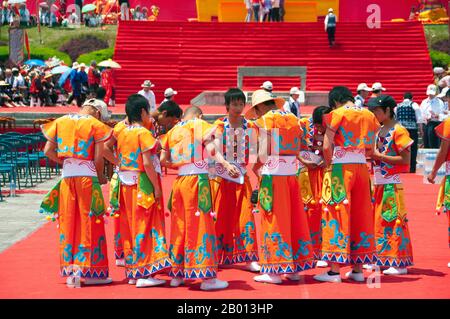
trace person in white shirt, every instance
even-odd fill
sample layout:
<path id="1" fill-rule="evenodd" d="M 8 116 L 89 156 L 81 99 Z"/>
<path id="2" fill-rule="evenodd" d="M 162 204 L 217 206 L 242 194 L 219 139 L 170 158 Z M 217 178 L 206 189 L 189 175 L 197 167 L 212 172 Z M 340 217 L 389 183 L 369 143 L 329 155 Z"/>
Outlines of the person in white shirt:
<path id="1" fill-rule="evenodd" d="M 444 108 L 448 111 L 449 111 L 448 106 L 448 102 L 450 94 L 450 87 L 445 87 L 437 97 L 441 99 L 442 100 L 444 104 Z M 448 112 L 445 116 L 445 118 L 449 117 L 450 115 Z"/>
<path id="2" fill-rule="evenodd" d="M 440 88 L 442 90 L 447 87 L 450 87 L 450 71 L 447 71 L 447 72 L 446 76 L 444 73 L 443 76 L 439 79 L 438 84 L 438 85 Z"/>
<path id="3" fill-rule="evenodd" d="M 271 11 L 272 17 L 271 16 L 272 21 L 280 22 L 280 0 L 271 0 L 272 7 Z"/>
<path id="4" fill-rule="evenodd" d="M 150 80 L 145 80 L 143 84 L 141 85 L 142 89 L 137 93 L 145 97 L 148 101 L 150 105 L 150 111 L 152 112 L 156 110 L 156 101 L 154 92 L 150 89 L 152 88 L 156 85 L 152 84 Z"/>
<path id="5" fill-rule="evenodd" d="M 169 101 L 173 99 L 174 95 L 175 95 L 179 92 L 173 90 L 172 88 L 167 88 L 164 93 L 164 95 L 165 99 L 161 102 L 161 104 L 167 101 Z"/>
<path id="6" fill-rule="evenodd" d="M 272 93 L 273 87 L 273 86 L 272 82 L 268 81 L 266 81 L 259 87 L 270 93 Z"/>
<path id="7" fill-rule="evenodd" d="M 300 118 L 300 106 L 299 99 L 301 92 L 298 87 L 292 87 L 290 90 L 290 96 L 288 101 L 286 101 L 283 107 L 286 112 L 290 112 L 299 118 Z"/>
<path id="8" fill-rule="evenodd" d="M 382 91 L 386 91 L 386 87 L 385 89 L 380 82 L 377 82 L 372 85 L 372 93 L 371 98 L 373 98 L 378 97 L 382 95 Z"/>
<path id="9" fill-rule="evenodd" d="M 434 129 L 439 125 L 446 116 L 448 112 L 442 100 L 437 97 L 437 86 L 431 83 L 427 88 L 427 92 L 428 98 L 424 99 L 421 104 L 420 107 L 422 115 L 422 121 L 426 120 L 424 135 L 425 148 L 439 148 L 440 144 L 440 140 L 436 134 Z"/>
<path id="10" fill-rule="evenodd" d="M 407 91 L 404 95 L 404 99 L 402 103 L 398 104 L 394 110 L 397 121 L 404 127 L 406 128 L 410 136 L 414 141 L 411 147 L 410 173 L 416 173 L 416 162 L 418 146 L 419 134 L 423 136 L 422 126 L 420 126 L 421 119 L 422 117 L 420 108 L 418 104 L 413 101 L 413 94 Z"/>
<path id="11" fill-rule="evenodd" d="M 244 0 L 245 6 L 246 6 L 247 14 L 245 20 L 245 22 L 250 22 L 252 17 L 252 5 L 251 0 Z"/>
<path id="12" fill-rule="evenodd" d="M 366 106 L 365 105 L 365 101 L 369 95 L 369 92 L 372 92 L 372 88 L 368 87 L 366 83 L 360 83 L 357 88 L 357 94 L 355 97 L 355 106 L 362 107 Z"/>
<path id="13" fill-rule="evenodd" d="M 325 26 L 325 30 L 327 33 L 330 47 L 332 47 L 335 43 L 335 33 L 336 29 L 337 17 L 334 13 L 333 9 L 329 7 L 328 13 L 325 18 L 324 22 Z"/>

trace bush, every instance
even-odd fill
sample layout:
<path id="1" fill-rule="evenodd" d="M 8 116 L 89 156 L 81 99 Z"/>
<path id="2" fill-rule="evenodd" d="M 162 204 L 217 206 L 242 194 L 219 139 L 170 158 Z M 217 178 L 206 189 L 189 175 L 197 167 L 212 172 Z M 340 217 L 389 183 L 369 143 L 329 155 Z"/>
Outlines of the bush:
<path id="1" fill-rule="evenodd" d="M 435 51 L 439 51 L 445 53 L 450 54 L 450 43 L 447 38 L 447 40 L 444 40 L 438 41 L 432 44 L 431 49 Z"/>
<path id="2" fill-rule="evenodd" d="M 450 55 L 446 54 L 447 53 L 431 50 L 430 53 L 430 57 L 432 61 L 433 67 L 442 67 L 446 69 L 450 64 Z"/>
<path id="3" fill-rule="evenodd" d="M 109 46 L 107 41 L 100 39 L 95 36 L 91 35 L 83 35 L 77 38 L 74 38 L 66 42 L 61 46 L 59 47 L 59 51 L 67 53 L 73 61 L 77 60 L 80 55 L 88 53 L 99 50 L 108 48 Z"/>
<path id="4" fill-rule="evenodd" d="M 8 60 L 9 56 L 9 47 L 7 46 L 0 46 L 0 62 L 6 62 Z"/>
<path id="5" fill-rule="evenodd" d="M 104 49 L 96 51 L 81 55 L 77 60 L 80 63 L 84 63 L 88 66 L 90 64 L 92 60 L 94 60 L 98 63 L 104 60 L 111 59 L 112 59 L 114 51 L 114 48 L 106 48 L 108 49 Z"/>
<path id="6" fill-rule="evenodd" d="M 30 46 L 31 55 L 31 59 L 35 59 L 46 60 L 54 56 L 65 62 L 65 64 L 69 65 L 73 64 L 71 58 L 66 54 L 57 50 L 45 47 L 36 47 Z M 6 62 L 9 58 L 9 46 L 0 46 L 0 62 Z M 27 52 L 24 49 L 24 59 L 27 60 L 28 58 Z"/>

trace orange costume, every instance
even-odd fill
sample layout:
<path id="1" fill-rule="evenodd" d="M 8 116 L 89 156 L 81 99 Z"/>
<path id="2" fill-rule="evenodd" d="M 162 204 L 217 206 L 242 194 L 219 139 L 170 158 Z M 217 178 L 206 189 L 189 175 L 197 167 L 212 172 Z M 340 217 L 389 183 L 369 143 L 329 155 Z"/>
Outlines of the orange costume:
<path id="1" fill-rule="evenodd" d="M 301 129 L 296 116 L 291 113 L 273 109 L 255 121 L 259 135 L 266 134 L 270 137 L 270 148 L 268 152 L 268 159 L 262 168 L 258 199 L 258 207 L 261 212 L 260 254 L 261 273 L 275 274 L 294 273 L 313 268 L 315 263 L 313 249 L 309 231 L 307 216 L 304 212 L 297 175 L 298 165 L 297 155 L 300 151 L 300 138 Z"/>
<path id="2" fill-rule="evenodd" d="M 216 120 L 214 124 L 217 128 L 215 133 L 222 141 L 224 158 L 238 167 L 243 175 L 242 180 L 237 180 L 230 178 L 228 174 L 221 164 L 216 164 L 216 172 L 218 176 L 212 183 L 213 203 L 214 209 L 217 213 L 216 230 L 219 264 L 231 264 L 254 261 L 258 261 L 255 223 L 253 213 L 253 206 L 251 202 L 252 188 L 249 177 L 246 173 L 246 166 L 249 160 L 250 141 L 256 140 L 256 133 L 251 122 L 244 119 L 242 128 L 235 129 L 231 127 L 227 117 Z"/>
<path id="3" fill-rule="evenodd" d="M 307 213 L 311 239 L 314 251 L 314 255 L 316 260 L 320 259 L 319 253 L 321 245 L 321 231 L 322 209 L 320 202 L 322 187 L 324 169 L 320 167 L 309 169 L 300 163 L 300 168 L 298 174 L 299 183 L 304 209 Z M 300 156 L 304 159 L 319 164 L 323 160 L 321 152 L 313 149 L 317 148 L 321 149 L 323 142 L 323 134 L 319 134 L 314 127 L 312 118 L 303 118 L 299 121 L 301 128 L 301 147 Z"/>
<path id="4" fill-rule="evenodd" d="M 57 147 L 57 154 L 59 158 L 64 159 L 62 178 L 58 183 L 45 197 L 40 209 L 40 213 L 53 214 L 53 220 L 59 221 L 60 264 L 62 276 L 75 276 L 87 278 L 108 278 L 108 267 L 107 250 L 103 216 L 105 209 L 105 205 L 94 162 L 95 148 L 96 143 L 103 142 L 110 138 L 112 131 L 109 127 L 89 115 L 75 115 L 62 116 L 54 121 L 41 126 L 44 136 Z"/>
<path id="5" fill-rule="evenodd" d="M 116 259 L 124 259 L 123 244 L 122 235 L 120 231 L 120 223 L 121 223 L 119 218 L 114 218 L 114 250 Z M 119 181 L 117 172 L 115 172 L 112 177 L 110 183 L 110 207 L 109 212 L 113 217 L 118 208 L 118 186 Z M 115 135 L 118 135 L 121 130 L 128 126 L 125 120 L 116 124 L 114 128 Z M 155 119 L 151 118 L 146 128 L 155 136 Z M 116 192 L 113 191 L 116 190 Z"/>
<path id="6" fill-rule="evenodd" d="M 118 212 L 120 220 L 120 234 L 122 239 L 126 271 L 126 277 L 132 279 L 145 278 L 171 266 L 169 255 L 166 245 L 163 207 L 154 199 L 154 187 L 145 172 L 142 154 L 146 152 L 151 152 L 152 161 L 156 172 L 161 174 L 161 170 L 158 156 L 155 151 L 158 143 L 149 130 L 138 124 L 128 125 L 122 122 L 115 126 L 113 135 L 117 141 L 117 153 L 120 161 L 120 165 L 118 174 L 119 182 L 115 187 L 114 193 L 117 200 L 114 209 Z"/>
<path id="7" fill-rule="evenodd" d="M 444 208 L 444 212 L 448 214 L 449 220 L 449 225 L 448 229 L 449 235 L 449 248 L 450 246 L 450 176 L 450 150 L 447 155 L 445 164 L 446 166 L 446 172 L 445 177 L 442 181 L 440 189 L 437 203 L 436 208 L 438 211 L 442 207 Z M 442 139 L 447 141 L 450 140 L 450 118 L 448 118 L 435 128 L 436 134 Z"/>
<path id="8" fill-rule="evenodd" d="M 375 229 L 375 240 L 377 249 L 378 259 L 377 266 L 396 267 L 404 268 L 413 264 L 412 248 L 406 216 L 404 201 L 403 188 L 400 178 L 399 173 L 410 171 L 408 165 L 393 165 L 382 162 L 376 162 L 374 167 Z M 390 156 L 397 156 L 412 145 L 413 141 L 409 136 L 408 131 L 401 124 L 396 124 L 387 134 L 384 138 L 378 135 L 377 140 L 377 146 L 380 153 Z"/>
<path id="9" fill-rule="evenodd" d="M 186 121 L 181 121 L 166 134 L 163 143 L 163 149 L 169 152 L 173 166 L 178 168 L 178 177 L 174 182 L 171 197 L 169 201 L 169 208 L 172 214 L 171 221 L 170 255 L 172 262 L 170 277 L 190 279 L 204 279 L 216 277 L 218 264 L 217 255 L 217 242 L 214 223 L 215 214 L 212 210 L 211 190 L 208 175 L 208 166 L 204 152 L 204 144 L 205 137 L 211 130 L 212 126 L 201 119 L 194 119 Z"/>
<path id="10" fill-rule="evenodd" d="M 354 106 L 342 106 L 325 115 L 324 122 L 329 130 L 335 131 L 334 144 L 334 151 L 331 168 L 325 171 L 323 180 L 322 197 L 321 201 L 324 205 L 322 217 L 322 237 L 321 260 L 343 264 L 373 263 L 377 261 L 374 237 L 374 213 L 371 201 L 370 180 L 369 172 L 366 163 L 365 148 L 373 148 L 376 134 L 379 128 L 379 124 L 374 115 L 366 109 Z"/>

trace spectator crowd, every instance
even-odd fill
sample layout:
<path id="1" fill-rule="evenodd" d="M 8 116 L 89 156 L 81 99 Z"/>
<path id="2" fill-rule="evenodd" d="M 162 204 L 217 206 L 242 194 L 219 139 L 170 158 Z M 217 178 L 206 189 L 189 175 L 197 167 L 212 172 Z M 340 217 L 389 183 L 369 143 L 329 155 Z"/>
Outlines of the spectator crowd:
<path id="1" fill-rule="evenodd" d="M 98 98 L 103 100 L 111 106 L 114 106 L 114 77 L 113 70 L 109 67 L 98 69 L 96 61 L 92 61 L 89 67 L 82 63 L 74 62 L 71 68 L 66 66 L 55 57 L 45 62 L 44 66 L 32 66 L 26 65 L 10 68 L 0 68 L 0 107 L 9 107 L 28 106 L 32 107 L 41 106 L 61 106 L 74 104 L 81 106 L 87 98 Z"/>

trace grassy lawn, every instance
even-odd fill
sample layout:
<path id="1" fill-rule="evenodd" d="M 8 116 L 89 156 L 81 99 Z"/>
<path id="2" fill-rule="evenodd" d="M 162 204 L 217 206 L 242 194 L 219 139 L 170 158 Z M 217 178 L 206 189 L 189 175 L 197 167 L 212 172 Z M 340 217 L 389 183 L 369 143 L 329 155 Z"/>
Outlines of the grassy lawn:
<path id="1" fill-rule="evenodd" d="M 57 27 L 51 28 L 45 27 L 41 27 L 42 45 L 40 42 L 39 32 L 37 27 L 27 29 L 29 40 L 31 46 L 44 46 L 58 50 L 62 44 L 74 37 L 78 37 L 82 35 L 93 35 L 100 39 L 107 41 L 110 47 L 113 47 L 115 43 L 117 27 L 116 25 L 107 25 L 102 28 L 89 28 L 82 26 L 76 29 L 72 29 Z M 8 27 L 2 26 L 0 33 L 0 41 L 8 43 Z"/>
<path id="2" fill-rule="evenodd" d="M 427 41 L 429 49 L 431 45 L 437 42 L 445 40 L 449 40 L 449 31 L 448 25 L 425 25 L 424 28 Z"/>

